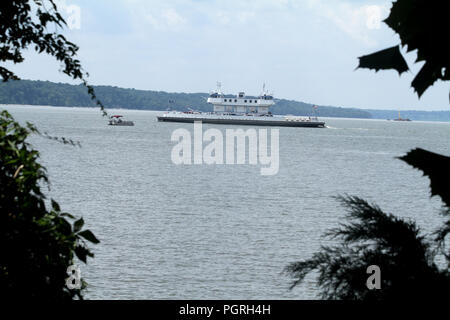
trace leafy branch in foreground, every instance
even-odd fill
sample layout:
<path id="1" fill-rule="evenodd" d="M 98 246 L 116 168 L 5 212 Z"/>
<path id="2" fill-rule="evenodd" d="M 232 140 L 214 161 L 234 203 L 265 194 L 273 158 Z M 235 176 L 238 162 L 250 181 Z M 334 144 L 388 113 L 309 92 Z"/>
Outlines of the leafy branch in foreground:
<path id="1" fill-rule="evenodd" d="M 47 209 L 46 198 L 41 190 L 41 185 L 49 182 L 45 170 L 37 161 L 40 154 L 25 141 L 29 134 L 34 133 L 67 144 L 77 145 L 71 140 L 51 136 L 45 132 L 41 133 L 29 123 L 24 127 L 14 121 L 10 114 L 3 110 L 0 115 L 0 294 L 0 298 L 71 299 L 77 297 L 82 299 L 82 291 L 87 285 L 81 278 L 81 288 L 69 289 L 66 285 L 68 267 L 74 264 L 75 257 L 86 263 L 88 257 L 94 256 L 87 246 L 87 242 L 100 243 L 90 230 L 83 230 L 84 220 L 79 218 L 72 224 L 69 220 L 76 220 L 72 215 L 62 212 L 57 202 L 51 199 L 51 205 Z M 97 98 L 93 88 L 87 82 L 88 73 L 84 72 L 76 55 L 79 48 L 56 30 L 67 26 L 53 0 L 9 0 L 0 2 L 0 63 L 20 63 L 24 61 L 22 51 L 32 48 L 39 53 L 46 52 L 62 64 L 62 72 L 75 80 L 80 79 L 90 97 L 100 108 L 104 116 L 108 116 L 104 106 Z M 0 75 L 4 82 L 19 79 L 13 72 L 0 65 Z M 50 32 L 51 27 L 55 32 Z"/>
<path id="2" fill-rule="evenodd" d="M 322 291 L 322 297 L 326 299 L 364 300 L 435 299 L 445 299 L 448 295 L 448 288 L 450 288 L 450 252 L 445 252 L 445 242 L 450 231 L 450 219 L 435 233 L 436 237 L 430 240 L 423 236 L 414 222 L 406 221 L 393 215 L 384 213 L 379 207 L 372 205 L 360 198 L 347 196 L 338 198 L 348 210 L 346 218 L 348 222 L 328 232 L 327 237 L 338 242 L 336 246 L 325 246 L 308 260 L 292 263 L 284 270 L 295 279 L 291 288 L 301 284 L 307 274 L 314 271 L 319 273 L 318 284 Z M 440 196 L 445 204 L 443 215 L 450 217 L 448 197 L 450 192 L 449 180 L 450 158 L 439 155 L 420 149 L 416 149 L 399 158 L 423 171 L 430 179 L 432 194 Z M 366 285 L 367 268 L 372 265 L 377 265 L 381 271 L 381 290 L 369 290 Z M 435 258 L 440 251 L 447 260 L 447 268 L 440 268 L 435 262 Z"/>
<path id="3" fill-rule="evenodd" d="M 53 57 L 62 64 L 62 72 L 75 80 L 79 79 L 86 88 L 88 93 L 91 98 L 101 110 L 104 116 L 108 115 L 101 101 L 97 99 L 94 89 L 87 81 L 88 73 L 84 72 L 79 61 L 76 57 L 79 47 L 65 38 L 61 33 L 48 31 L 52 26 L 55 31 L 66 26 L 66 22 L 58 11 L 56 4 L 53 0 L 7 0 L 0 3 L 0 62 L 5 62 L 20 63 L 24 61 L 22 51 L 32 47 L 36 52 L 41 53 L 45 52 Z M 4 81 L 13 80 L 19 80 L 18 76 L 4 67 L 0 66 L 0 75 Z"/>
<path id="4" fill-rule="evenodd" d="M 69 221 L 75 219 L 71 214 L 62 212 L 58 203 L 51 198 L 50 204 L 46 204 L 46 198 L 41 190 L 41 185 L 47 184 L 48 180 L 45 168 L 37 162 L 39 158 L 39 152 L 32 149 L 26 141 L 28 135 L 36 130 L 30 123 L 25 128 L 12 119 L 13 118 L 4 110 L 0 115 L 0 271 L 0 298 L 64 299 L 82 298 L 82 291 L 86 286 L 84 280 L 82 288 L 70 290 L 66 287 L 67 267 L 73 264 L 75 256 L 86 264 L 87 257 L 93 257 L 93 253 L 88 249 L 87 242 L 100 243 L 91 231 L 82 229 L 84 223 L 83 219 L 78 219 L 73 224 Z"/>
<path id="5" fill-rule="evenodd" d="M 387 25 L 399 35 L 401 42 L 401 46 L 407 47 L 407 53 L 417 49 L 417 58 L 415 62 L 424 62 L 424 64 L 414 79 L 411 84 L 419 97 L 431 86 L 438 80 L 446 81 L 450 80 L 450 65 L 448 57 L 450 56 L 450 50 L 448 44 L 448 31 L 450 28 L 450 23 L 446 1 L 410 0 L 398 0 L 393 2 L 390 14 L 384 21 Z M 408 66 L 399 49 L 399 45 L 394 47 L 379 51 L 359 58 L 360 62 L 358 68 L 366 68 L 373 69 L 377 71 L 383 69 L 396 69 L 400 74 L 408 70 Z"/>
<path id="6" fill-rule="evenodd" d="M 338 197 L 348 211 L 346 218 L 348 222 L 329 232 L 327 236 L 336 241 L 336 246 L 325 246 L 309 259 L 292 263 L 284 270 L 295 279 L 292 288 L 300 284 L 308 274 L 314 271 L 318 272 L 318 284 L 322 291 L 322 297 L 326 299 L 393 300 L 447 300 L 450 286 L 450 251 L 446 251 L 446 241 L 450 233 L 450 218 L 435 233 L 434 239 L 423 236 L 415 223 L 384 212 L 376 205 L 372 205 L 359 197 Z M 406 46 L 408 51 L 417 50 L 417 62 L 425 62 L 412 84 L 419 97 L 437 80 L 450 80 L 450 51 L 447 45 L 449 22 L 445 1 L 407 0 L 398 0 L 393 3 L 389 16 L 384 22 L 400 36 L 402 46 Z M 445 206 L 441 212 L 444 217 L 450 217 L 450 158 L 421 149 L 414 149 L 400 159 L 423 172 L 430 180 L 431 196 L 439 195 Z M 401 74 L 409 69 L 400 51 L 399 45 L 359 58 L 359 68 L 367 68 L 376 70 L 395 69 Z M 366 285 L 368 267 L 376 265 L 381 272 L 381 290 L 370 290 Z M 447 266 L 441 269 L 435 259 L 440 253 L 446 260 Z"/>
<path id="7" fill-rule="evenodd" d="M 441 212 L 441 215 L 447 218 L 447 221 L 435 232 L 437 247 L 442 254 L 444 254 L 448 262 L 448 266 L 450 269 L 450 249 L 445 252 L 446 246 L 445 244 L 447 237 L 450 233 L 450 157 L 445 156 L 438 154 L 419 148 L 418 148 L 411 151 L 404 156 L 399 158 L 415 168 L 421 170 L 424 174 L 424 175 L 429 177 L 430 181 L 431 196 L 438 196 L 441 198 L 445 205 Z"/>

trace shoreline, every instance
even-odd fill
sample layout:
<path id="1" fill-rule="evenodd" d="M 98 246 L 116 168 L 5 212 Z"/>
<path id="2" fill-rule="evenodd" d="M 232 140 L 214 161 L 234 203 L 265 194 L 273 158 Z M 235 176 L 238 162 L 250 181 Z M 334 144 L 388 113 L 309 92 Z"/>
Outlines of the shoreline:
<path id="1" fill-rule="evenodd" d="M 63 106 L 41 105 L 15 104 L 0 104 L 0 108 L 6 107 L 29 108 L 34 108 L 57 109 L 70 109 L 89 110 L 91 111 L 96 110 L 100 110 L 99 107 Z M 386 119 L 378 118 L 365 118 L 331 117 L 326 117 L 318 115 L 319 118 L 324 119 L 331 119 L 350 120 L 373 121 L 383 121 L 395 123 L 404 123 L 401 121 L 394 121 Z M 165 110 L 152 110 L 146 109 L 124 108 L 120 108 L 105 108 L 106 111 L 115 111 L 126 112 L 130 111 L 135 112 L 145 112 L 166 113 L 169 111 Z M 418 120 L 410 119 L 413 120 L 406 123 L 438 123 L 449 124 L 450 120 Z M 275 116 L 292 116 L 287 114 L 278 114 Z M 308 115 L 304 115 L 304 117 L 308 117 Z M 437 112 L 435 111 L 429 111 L 432 112 Z"/>

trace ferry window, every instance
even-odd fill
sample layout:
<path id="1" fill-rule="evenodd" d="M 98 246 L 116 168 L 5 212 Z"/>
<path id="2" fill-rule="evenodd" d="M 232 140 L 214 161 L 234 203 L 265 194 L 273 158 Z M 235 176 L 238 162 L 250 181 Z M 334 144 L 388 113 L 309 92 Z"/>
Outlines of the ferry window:
<path id="1" fill-rule="evenodd" d="M 237 102 L 237 99 L 235 99 L 234 102 Z"/>
<path id="2" fill-rule="evenodd" d="M 247 103 L 247 100 L 244 100 L 245 103 Z"/>

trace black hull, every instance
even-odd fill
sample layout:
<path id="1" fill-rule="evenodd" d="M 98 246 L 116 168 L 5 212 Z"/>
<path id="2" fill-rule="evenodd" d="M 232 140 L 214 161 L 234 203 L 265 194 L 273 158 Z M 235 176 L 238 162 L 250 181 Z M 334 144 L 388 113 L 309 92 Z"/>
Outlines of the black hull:
<path id="1" fill-rule="evenodd" d="M 243 119 L 223 119 L 219 118 L 183 117 L 157 116 L 159 122 L 175 122 L 192 123 L 196 121 L 201 121 L 202 123 L 219 124 L 243 125 L 264 126 L 297 127 L 325 128 L 325 122 L 316 121 L 289 121 L 283 120 Z"/>

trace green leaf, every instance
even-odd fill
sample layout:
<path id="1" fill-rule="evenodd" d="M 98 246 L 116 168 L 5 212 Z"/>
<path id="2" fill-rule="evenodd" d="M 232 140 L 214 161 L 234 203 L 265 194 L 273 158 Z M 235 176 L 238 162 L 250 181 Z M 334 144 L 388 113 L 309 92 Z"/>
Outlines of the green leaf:
<path id="1" fill-rule="evenodd" d="M 79 235 L 85 239 L 95 244 L 98 244 L 100 242 L 90 230 L 85 230 L 83 231 L 78 233 L 78 235 Z"/>
<path id="2" fill-rule="evenodd" d="M 377 71 L 387 69 L 395 69 L 400 75 L 404 72 L 409 70 L 408 66 L 399 49 L 399 46 L 395 46 L 390 48 L 386 49 L 367 55 L 359 57 L 359 64 L 358 68 L 364 68 L 373 69 Z"/>
<path id="3" fill-rule="evenodd" d="M 421 69 L 414 79 L 411 84 L 417 93 L 420 98 L 425 91 L 436 81 L 442 76 L 440 68 L 434 68 L 428 61 Z"/>
<path id="4" fill-rule="evenodd" d="M 418 148 L 411 151 L 404 156 L 399 158 L 415 168 L 423 171 L 424 175 L 428 176 L 430 180 L 431 196 L 439 195 L 446 205 L 446 206 L 450 208 L 450 157 L 448 157 Z"/>
<path id="5" fill-rule="evenodd" d="M 55 219 L 55 222 L 56 220 L 59 226 L 59 231 L 60 229 L 61 234 L 66 235 L 71 235 L 72 233 L 72 227 L 70 223 L 65 219 L 63 218 Z"/>
<path id="6" fill-rule="evenodd" d="M 75 233 L 81 230 L 81 229 L 84 224 L 84 220 L 81 218 L 75 222 L 74 225 L 74 231 Z"/>
<path id="7" fill-rule="evenodd" d="M 52 198 L 51 202 L 52 208 L 57 212 L 59 212 L 60 211 L 60 207 L 58 203 L 54 200 Z"/>
<path id="8" fill-rule="evenodd" d="M 72 215 L 68 213 L 63 213 L 62 212 L 61 217 L 67 217 L 73 219 L 74 219 L 76 218 Z"/>
<path id="9" fill-rule="evenodd" d="M 87 257 L 93 257 L 94 255 L 86 248 L 82 246 L 77 246 L 75 249 L 75 253 L 78 258 L 85 263 L 87 262 Z"/>

